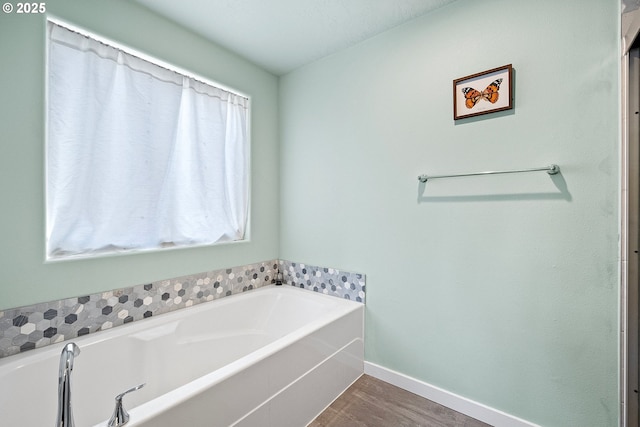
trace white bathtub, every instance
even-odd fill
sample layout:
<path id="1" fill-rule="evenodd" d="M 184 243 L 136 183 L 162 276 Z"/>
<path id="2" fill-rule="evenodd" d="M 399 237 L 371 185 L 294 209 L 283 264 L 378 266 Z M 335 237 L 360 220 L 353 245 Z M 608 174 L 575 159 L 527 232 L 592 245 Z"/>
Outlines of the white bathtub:
<path id="1" fill-rule="evenodd" d="M 76 427 L 105 426 L 113 410 L 115 395 L 137 384 L 146 383 L 145 387 L 125 397 L 124 404 L 131 416 L 128 427 L 224 426 L 297 427 L 305 426 L 363 372 L 363 305 L 349 301 L 287 286 L 270 286 L 78 338 L 73 340 L 81 348 L 81 354 L 76 358 L 72 375 L 72 404 Z M 56 417 L 59 356 L 64 342 L 0 360 L 0 425 L 27 427 L 53 426 Z"/>

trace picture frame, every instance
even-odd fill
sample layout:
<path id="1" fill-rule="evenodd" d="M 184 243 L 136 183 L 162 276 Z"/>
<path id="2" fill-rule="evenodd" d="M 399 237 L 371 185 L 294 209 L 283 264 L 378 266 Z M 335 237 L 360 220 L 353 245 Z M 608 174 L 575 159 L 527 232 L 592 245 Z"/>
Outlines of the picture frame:
<path id="1" fill-rule="evenodd" d="M 511 109 L 513 108 L 512 73 L 512 63 L 499 67 L 453 80 L 453 108 L 454 120 L 462 119 Z"/>

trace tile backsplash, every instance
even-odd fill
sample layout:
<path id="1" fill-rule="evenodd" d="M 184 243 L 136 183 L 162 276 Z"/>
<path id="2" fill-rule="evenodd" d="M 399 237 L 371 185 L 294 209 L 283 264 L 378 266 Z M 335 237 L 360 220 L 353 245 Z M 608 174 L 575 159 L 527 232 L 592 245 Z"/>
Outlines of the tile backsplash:
<path id="1" fill-rule="evenodd" d="M 28 350 L 41 347 L 124 324 L 191 306 L 197 304 L 271 284 L 277 268 L 277 260 L 264 262 L 185 276 L 99 293 L 0 311 L 0 358 Z"/>
<path id="2" fill-rule="evenodd" d="M 283 260 L 278 260 L 279 268 L 284 277 L 284 284 L 290 285 L 359 302 L 364 302 L 366 289 L 364 274 L 349 272 L 332 268 L 315 266 Z"/>
<path id="3" fill-rule="evenodd" d="M 0 311 L 0 358 L 71 339 L 176 310 L 272 284 L 278 269 L 284 274 L 284 284 L 298 287 L 364 303 L 365 289 L 364 275 L 330 268 L 318 267 L 282 260 L 272 260 L 247 265 L 201 273 L 93 294 Z"/>

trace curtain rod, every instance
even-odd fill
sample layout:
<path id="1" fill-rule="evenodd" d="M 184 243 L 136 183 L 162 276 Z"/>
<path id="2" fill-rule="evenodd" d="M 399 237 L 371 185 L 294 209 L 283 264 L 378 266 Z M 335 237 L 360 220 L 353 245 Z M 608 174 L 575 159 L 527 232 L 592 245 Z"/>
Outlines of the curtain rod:
<path id="1" fill-rule="evenodd" d="M 509 170 L 501 171 L 489 171 L 469 173 L 456 174 L 442 175 L 422 175 L 418 176 L 418 180 L 423 183 L 426 183 L 428 180 L 435 179 L 457 177 L 471 176 L 484 175 L 501 174 L 516 173 L 531 172 L 540 171 L 546 171 L 550 175 L 554 175 L 560 172 L 560 168 L 557 164 L 552 164 L 546 167 L 535 168 L 525 169 Z"/>

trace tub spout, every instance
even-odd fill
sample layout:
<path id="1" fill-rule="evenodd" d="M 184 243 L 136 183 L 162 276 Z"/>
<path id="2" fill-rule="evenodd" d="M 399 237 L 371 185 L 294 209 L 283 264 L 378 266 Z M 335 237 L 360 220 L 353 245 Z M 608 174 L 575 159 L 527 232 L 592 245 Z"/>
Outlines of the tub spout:
<path id="1" fill-rule="evenodd" d="M 59 368 L 58 393 L 58 412 L 55 427 L 75 427 L 72 413 L 71 398 L 71 371 L 73 370 L 74 358 L 80 354 L 80 348 L 73 342 L 66 345 L 61 352 Z"/>

